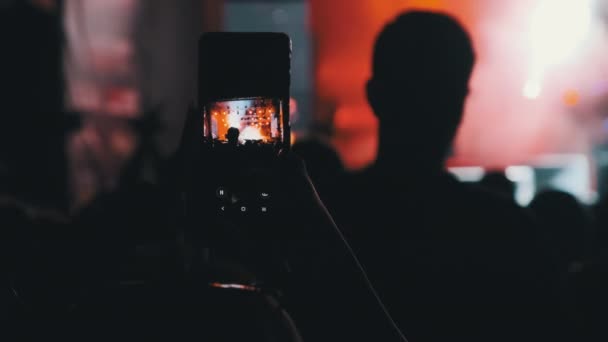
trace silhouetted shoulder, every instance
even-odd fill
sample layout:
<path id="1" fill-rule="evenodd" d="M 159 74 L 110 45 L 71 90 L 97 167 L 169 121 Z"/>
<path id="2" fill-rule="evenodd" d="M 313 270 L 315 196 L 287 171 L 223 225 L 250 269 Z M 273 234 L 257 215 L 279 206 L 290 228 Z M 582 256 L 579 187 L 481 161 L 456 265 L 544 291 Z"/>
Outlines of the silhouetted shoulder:
<path id="1" fill-rule="evenodd" d="M 518 206 L 513 200 L 487 190 L 482 187 L 470 184 L 461 183 L 448 173 L 419 173 L 415 171 L 411 173 L 404 172 L 396 176 L 372 167 L 349 176 L 349 184 L 355 193 L 365 198 L 371 199 L 375 197 L 391 203 L 409 201 L 423 203 L 439 211 L 445 211 L 461 216 L 466 215 L 472 219 L 491 220 L 508 217 L 512 220 L 518 220 L 531 225 L 534 220 L 532 215 L 525 209 Z M 462 214 L 458 214 L 459 210 L 464 210 Z"/>
<path id="2" fill-rule="evenodd" d="M 502 216 L 512 217 L 513 220 L 519 220 L 523 223 L 533 224 L 534 218 L 530 211 L 517 205 L 513 200 L 501 194 L 493 192 L 475 184 L 468 184 L 459 182 L 451 176 L 446 176 L 447 191 L 453 191 L 454 195 L 461 196 L 464 204 L 477 208 L 487 210 L 486 212 L 479 210 L 480 216 L 495 216 L 496 220 Z"/>
<path id="3" fill-rule="evenodd" d="M 514 201 L 504 196 L 487 190 L 477 185 L 462 183 L 458 181 L 451 176 L 446 174 L 441 177 L 442 186 L 436 190 L 435 200 L 440 211 L 446 214 L 438 219 L 441 227 L 449 226 L 447 220 L 454 220 L 453 223 L 458 223 L 458 229 L 472 241 L 487 241 L 507 250 L 516 246 L 527 253 L 536 254 L 535 259 L 542 258 L 548 258 L 549 251 L 543 250 L 543 241 L 538 223 L 530 211 L 517 205 Z"/>
<path id="4" fill-rule="evenodd" d="M 397 322 L 412 340 L 428 340 L 430 335 L 435 340 L 457 339 L 462 340 L 503 340 L 495 334 L 500 331 L 513 337 L 524 331 L 532 331 L 531 337 L 548 331 L 539 325 L 538 317 L 549 317 L 552 300 L 549 283 L 555 279 L 554 269 L 547 254 L 543 252 L 538 229 L 532 216 L 513 202 L 480 188 L 459 182 L 447 173 L 425 174 L 419 172 L 415 175 L 402 173 L 369 169 L 353 178 L 358 199 L 353 206 L 353 242 L 371 278 Z M 467 323 L 472 321 L 479 322 L 476 328 L 468 330 Z M 450 327 L 439 332 L 437 326 Z"/>

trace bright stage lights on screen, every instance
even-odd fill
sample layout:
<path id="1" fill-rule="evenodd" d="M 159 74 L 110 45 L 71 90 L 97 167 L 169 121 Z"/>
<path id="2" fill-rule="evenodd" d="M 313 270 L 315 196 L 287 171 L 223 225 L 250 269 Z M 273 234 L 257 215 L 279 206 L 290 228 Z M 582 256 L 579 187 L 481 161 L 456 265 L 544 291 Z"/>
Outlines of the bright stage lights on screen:
<path id="1" fill-rule="evenodd" d="M 531 79 L 526 82 L 522 91 L 523 96 L 529 99 L 534 99 L 538 98 L 541 93 L 542 89 L 541 85 L 539 80 L 535 79 Z"/>
<path id="2" fill-rule="evenodd" d="M 578 51 L 589 34 L 591 26 L 591 0 L 543 0 L 533 13 L 532 18 L 529 36 L 531 47 L 533 54 L 532 58 L 534 63 L 541 67 L 546 67 L 561 63 L 567 60 Z"/>
<path id="3" fill-rule="evenodd" d="M 262 140 L 265 138 L 264 137 L 260 131 L 260 130 L 254 127 L 250 126 L 244 128 L 242 132 L 240 134 L 239 139 L 242 143 L 246 140 Z"/>
<path id="4" fill-rule="evenodd" d="M 592 22 L 592 0 L 541 0 L 531 16 L 530 30 L 528 35 L 530 56 L 529 65 L 529 71 L 530 75 L 522 90 L 523 96 L 529 99 L 534 99 L 540 96 L 542 89 L 542 80 L 545 73 L 551 67 L 570 61 L 576 54 L 581 52 L 585 42 L 590 34 Z"/>
<path id="5" fill-rule="evenodd" d="M 241 124 L 241 121 L 237 113 L 230 113 L 228 116 L 228 123 L 229 127 L 231 127 L 240 128 Z"/>

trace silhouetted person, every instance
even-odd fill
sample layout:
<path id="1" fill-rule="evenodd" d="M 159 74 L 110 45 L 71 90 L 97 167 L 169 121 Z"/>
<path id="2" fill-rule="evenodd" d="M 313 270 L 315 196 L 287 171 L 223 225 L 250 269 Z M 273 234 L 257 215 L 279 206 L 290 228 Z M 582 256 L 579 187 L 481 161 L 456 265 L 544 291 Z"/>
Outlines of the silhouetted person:
<path id="1" fill-rule="evenodd" d="M 608 256 L 608 194 L 604 194 L 600 199 L 595 205 L 593 209 L 594 216 L 597 220 L 595 236 L 593 250 L 594 248 L 594 254 L 602 254 Z"/>
<path id="2" fill-rule="evenodd" d="M 252 220 L 252 227 L 244 232 L 255 243 L 270 237 L 273 243 L 278 243 L 288 263 L 290 271 L 285 280 L 284 285 L 280 290 L 282 294 L 281 303 L 291 315 L 305 341 L 403 341 L 401 333 L 387 317 L 344 239 L 316 192 L 302 161 L 292 152 L 281 150 L 277 159 L 270 160 L 273 189 L 273 206 L 265 224 L 258 226 Z M 196 160 L 200 134 L 198 122 L 201 118 L 196 111 L 191 111 L 186 121 L 182 143 L 178 152 L 178 160 Z M 196 162 L 186 163 L 182 178 L 188 180 L 180 185 L 191 190 L 190 179 L 206 179 L 197 172 Z M 244 243 L 244 237 L 239 237 L 239 244 Z M 204 168 L 209 164 L 202 160 Z M 254 175 L 253 181 L 261 179 Z M 214 229 L 208 226 L 202 229 Z M 253 260 L 246 260 L 248 264 Z"/>
<path id="3" fill-rule="evenodd" d="M 284 311 L 270 295 L 242 296 L 229 291 L 219 296 L 206 288 L 205 270 L 185 271 L 182 262 L 186 253 L 175 243 L 180 226 L 180 204 L 172 202 L 173 191 L 164 192 L 152 185 L 126 183 L 113 193 L 100 195 L 84 209 L 69 216 L 32 206 L 0 193 L 0 317 L 0 340 L 13 340 L 11 333 L 17 332 L 22 339 L 58 338 L 66 340 L 66 330 L 77 340 L 132 340 L 132 336 L 170 340 L 190 339 L 284 341 L 297 340 L 297 332 Z M 277 160 L 277 208 L 276 213 L 284 212 L 289 220 L 279 219 L 282 224 L 275 237 L 289 253 L 293 275 L 282 299 L 293 309 L 296 325 L 302 322 L 304 337 L 315 341 L 370 341 L 376 339 L 384 341 L 403 341 L 402 336 L 384 313 L 352 254 L 317 195 L 302 163 L 290 153 L 282 153 Z M 200 125 L 185 126 L 197 139 Z M 162 245 L 150 252 L 147 242 Z"/>
<path id="4" fill-rule="evenodd" d="M 593 310 L 589 301 L 599 301 L 604 298 L 603 294 L 595 292 L 598 288 L 588 282 L 591 281 L 606 284 L 606 277 L 598 277 L 601 264 L 592 259 L 591 241 L 593 237 L 592 218 L 587 209 L 571 194 L 556 190 L 547 190 L 538 194 L 528 206 L 537 216 L 544 232 L 543 237 L 551 248 L 552 255 L 559 268 L 561 275 L 560 284 L 562 301 L 567 307 L 568 315 L 576 322 L 579 329 L 590 337 L 597 335 L 594 329 L 594 321 L 597 322 L 597 314 L 601 311 Z"/>
<path id="5" fill-rule="evenodd" d="M 553 250 L 553 253 L 562 271 L 567 271 L 578 264 L 582 263 L 589 254 L 590 250 L 590 240 L 592 233 L 592 224 L 590 215 L 586 208 L 572 195 L 563 191 L 551 190 L 547 190 L 537 195 L 529 205 L 530 209 L 537 215 L 545 231 L 545 235 Z"/>
<path id="6" fill-rule="evenodd" d="M 351 193 L 359 198 L 352 206 L 353 225 L 357 228 L 354 236 L 361 259 L 389 311 L 411 341 L 551 341 L 556 330 L 552 315 L 556 314 L 550 283 L 555 277 L 540 244 L 537 229 L 526 213 L 512 202 L 457 181 L 444 170 L 444 159 L 461 121 L 474 61 L 474 51 L 468 35 L 456 20 L 439 13 L 414 11 L 400 15 L 382 30 L 374 46 L 371 78 L 367 85 L 368 100 L 379 122 L 379 147 L 376 163 L 361 175 L 361 180 Z"/>
<path id="7" fill-rule="evenodd" d="M 47 206 L 65 207 L 66 183 L 64 140 L 62 129 L 65 123 L 63 103 L 64 89 L 62 64 L 63 32 L 59 6 L 42 6 L 36 1 L 21 0 L 0 11 L 0 75 L 0 90 L 2 97 L 0 108 L 0 191 L 8 192 L 25 200 Z M 52 4 L 54 1 L 38 2 Z"/>
<path id="8" fill-rule="evenodd" d="M 486 173 L 482 179 L 479 183 L 480 186 L 488 190 L 496 193 L 500 195 L 513 200 L 515 195 L 515 183 L 508 179 L 503 171 L 492 171 L 487 173 Z"/>
<path id="9" fill-rule="evenodd" d="M 608 319 L 608 312 L 605 310 L 608 305 L 608 293 L 606 290 L 608 287 L 608 259 L 605 255 L 598 255 L 582 264 L 582 267 L 576 272 L 570 273 L 567 279 L 567 299 L 570 306 L 570 315 L 576 318 L 577 326 L 584 337 L 580 340 L 591 341 L 604 341 L 608 340 L 608 332 L 606 329 L 606 322 Z"/>
<path id="10" fill-rule="evenodd" d="M 226 135 L 226 139 L 228 140 L 228 144 L 235 146 L 237 146 L 240 133 L 239 129 L 234 127 L 230 127 L 227 132 Z"/>

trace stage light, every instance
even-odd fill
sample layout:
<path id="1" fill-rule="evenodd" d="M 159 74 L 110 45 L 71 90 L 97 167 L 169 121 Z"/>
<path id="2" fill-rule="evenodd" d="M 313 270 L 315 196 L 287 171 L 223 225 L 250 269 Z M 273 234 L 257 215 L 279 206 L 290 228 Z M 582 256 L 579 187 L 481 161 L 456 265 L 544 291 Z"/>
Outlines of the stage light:
<path id="1" fill-rule="evenodd" d="M 542 82 L 547 70 L 555 66 L 571 61 L 576 54 L 581 52 L 583 46 L 591 31 L 592 11 L 592 0 L 541 0 L 531 16 L 530 29 L 528 36 L 530 56 L 528 68 L 529 76 L 522 90 L 523 96 L 529 99 L 535 99 L 539 97 L 542 91 Z"/>
<path id="2" fill-rule="evenodd" d="M 485 173 L 485 169 L 481 167 L 451 167 L 447 169 L 451 174 L 455 176 L 459 181 L 464 182 L 479 182 L 484 177 Z"/>
<path id="3" fill-rule="evenodd" d="M 516 184 L 515 199 L 518 204 L 525 206 L 529 204 L 532 200 L 536 191 L 536 185 L 534 168 L 524 165 L 518 165 L 516 166 L 510 166 L 506 168 L 505 173 L 507 179 Z"/>
<path id="4" fill-rule="evenodd" d="M 239 140 L 243 141 L 248 140 L 264 140 L 264 137 L 260 131 L 260 130 L 252 126 L 248 126 L 241 132 Z"/>
<path id="5" fill-rule="evenodd" d="M 542 89 L 541 85 L 539 81 L 535 79 L 531 79 L 526 82 L 526 83 L 523 88 L 522 93 L 523 96 L 529 99 L 535 99 L 539 97 L 541 93 Z"/>
<path id="6" fill-rule="evenodd" d="M 229 114 L 228 117 L 229 126 L 231 127 L 240 128 L 241 125 L 239 117 L 235 114 Z"/>
<path id="7" fill-rule="evenodd" d="M 566 105 L 571 107 L 577 105 L 579 101 L 580 96 L 578 92 L 575 90 L 569 90 L 564 93 L 563 97 L 563 101 Z"/>
<path id="8" fill-rule="evenodd" d="M 532 55 L 532 66 L 537 72 L 541 72 L 548 67 L 565 62 L 579 51 L 589 34 L 591 29 L 592 7 L 591 0 L 542 0 L 532 15 L 530 31 L 528 36 Z"/>

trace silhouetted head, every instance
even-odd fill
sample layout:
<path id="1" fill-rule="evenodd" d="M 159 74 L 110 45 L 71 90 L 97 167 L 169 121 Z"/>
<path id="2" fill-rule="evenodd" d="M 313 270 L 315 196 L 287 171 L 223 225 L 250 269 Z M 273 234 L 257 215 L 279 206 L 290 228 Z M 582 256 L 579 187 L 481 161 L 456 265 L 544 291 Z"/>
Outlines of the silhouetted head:
<path id="1" fill-rule="evenodd" d="M 485 189 L 509 198 L 513 199 L 515 195 L 515 183 L 508 179 L 504 172 L 505 171 L 491 171 L 486 174 L 479 183 L 479 185 L 485 188 Z"/>
<path id="2" fill-rule="evenodd" d="M 430 164 L 434 167 L 440 166 L 449 148 L 461 119 L 468 88 L 469 79 L 474 65 L 474 51 L 468 34 L 456 20 L 444 14 L 418 11 L 410 11 L 399 16 L 385 27 L 377 38 L 373 51 L 372 76 L 367 85 L 367 93 L 369 102 L 380 123 L 380 140 L 379 159 L 394 158 L 395 153 L 400 153 L 399 157 Z"/>
<path id="3" fill-rule="evenodd" d="M 587 210 L 573 195 L 565 192 L 554 190 L 551 190 L 542 192 L 536 196 L 529 206 L 538 217 L 547 231 L 547 236 L 552 240 L 557 253 L 563 263 L 567 263 L 575 261 L 580 261 L 584 256 L 585 248 L 588 247 L 587 238 L 590 235 L 591 219 Z"/>
<path id="4" fill-rule="evenodd" d="M 234 127 L 230 127 L 232 128 L 229 128 L 226 135 L 226 139 L 227 139 L 229 144 L 233 145 L 237 145 L 240 133 L 239 129 Z"/>

